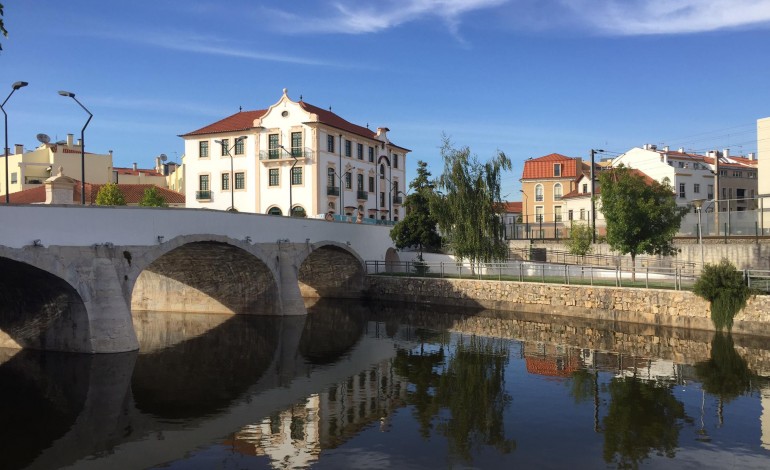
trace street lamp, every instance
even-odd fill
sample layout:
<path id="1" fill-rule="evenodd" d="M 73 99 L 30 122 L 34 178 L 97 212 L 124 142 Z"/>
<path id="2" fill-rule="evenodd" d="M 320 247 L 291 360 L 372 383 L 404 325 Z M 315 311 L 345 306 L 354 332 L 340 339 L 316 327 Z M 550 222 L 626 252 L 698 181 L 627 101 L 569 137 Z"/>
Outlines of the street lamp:
<path id="1" fill-rule="evenodd" d="M 234 205 L 234 186 L 235 182 L 234 178 L 233 157 L 231 151 L 242 141 L 248 137 L 246 136 L 240 136 L 235 139 L 234 145 L 228 148 L 223 140 L 216 140 L 213 142 L 220 144 L 222 151 L 226 153 L 229 156 L 231 164 L 231 170 L 229 178 L 230 179 L 229 183 L 231 195 L 231 206 L 226 210 L 233 212 L 238 212 L 237 211 Z"/>
<path id="2" fill-rule="evenodd" d="M 382 155 L 378 160 L 378 168 L 382 165 L 383 158 L 387 163 L 389 170 L 389 174 L 390 178 L 385 177 L 384 172 L 380 173 L 378 169 L 378 179 L 384 179 L 388 182 L 389 186 L 388 193 L 388 214 L 389 220 L 392 220 L 392 190 L 393 188 L 391 180 L 392 178 L 392 167 L 391 162 L 389 157 Z"/>
<path id="3" fill-rule="evenodd" d="M 701 270 L 703 269 L 704 263 L 704 253 L 702 239 L 702 221 L 701 216 L 702 210 L 702 206 L 706 199 L 695 199 L 691 201 L 696 210 L 698 214 L 698 244 L 700 245 L 701 259 Z"/>
<path id="4" fill-rule="evenodd" d="M 72 98 L 89 116 L 82 129 L 81 130 L 81 137 L 80 141 L 81 149 L 81 204 L 85 206 L 85 154 L 84 149 L 85 147 L 84 132 L 93 116 L 91 112 L 76 98 L 74 93 L 66 91 L 58 91 L 59 95 Z"/>
<path id="5" fill-rule="evenodd" d="M 290 168 L 289 181 L 289 217 L 293 217 L 293 176 L 295 167 L 299 161 L 297 157 L 294 153 L 289 151 L 282 145 L 278 146 L 293 158 L 293 162 Z"/>
<path id="6" fill-rule="evenodd" d="M 605 152 L 601 149 L 591 149 L 590 153 L 591 155 L 590 177 L 591 201 L 591 215 L 592 237 L 592 243 L 596 243 L 596 214 L 595 187 L 595 154 Z"/>
<path id="7" fill-rule="evenodd" d="M 28 82 L 18 81 L 12 84 L 12 90 L 8 96 L 3 102 L 0 107 L 4 115 L 5 143 L 4 150 L 5 158 L 5 200 L 6 204 L 10 204 L 9 177 L 9 166 L 8 162 L 9 158 L 8 135 L 8 119 L 6 111 L 4 110 L 4 106 L 14 92 L 19 89 L 28 85 Z"/>
<path id="8" fill-rule="evenodd" d="M 519 192 L 521 192 L 525 199 L 524 207 L 525 227 L 525 235 L 528 239 L 529 237 L 528 214 L 528 196 L 526 192 L 523 191 L 525 190 L 520 189 Z"/>

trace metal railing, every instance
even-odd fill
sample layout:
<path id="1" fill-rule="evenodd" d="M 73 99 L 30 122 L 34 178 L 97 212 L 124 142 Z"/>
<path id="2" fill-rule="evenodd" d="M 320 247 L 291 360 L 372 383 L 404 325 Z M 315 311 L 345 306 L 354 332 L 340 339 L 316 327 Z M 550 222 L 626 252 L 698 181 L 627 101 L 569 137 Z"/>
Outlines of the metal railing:
<path id="1" fill-rule="evenodd" d="M 582 266 L 531 262 L 482 263 L 456 262 L 445 262 L 435 263 L 408 261 L 404 262 L 366 261 L 367 274 L 378 275 L 489 280 L 527 282 L 537 282 L 568 285 L 580 285 L 671 289 L 676 290 L 691 289 L 695 282 L 696 276 L 682 272 L 680 268 L 647 267 L 634 270 L 617 267 L 592 266 L 586 265 Z"/>
<path id="2" fill-rule="evenodd" d="M 200 190 L 195 192 L 196 201 L 197 200 L 211 200 L 212 198 L 212 191 L 208 190 Z"/>
<path id="3" fill-rule="evenodd" d="M 340 188 L 335 186 L 327 186 L 327 193 L 325 194 L 332 196 L 339 196 L 340 194 Z"/>
<path id="4" fill-rule="evenodd" d="M 368 200 L 368 193 L 367 191 L 359 190 L 357 192 L 357 199 L 360 200 Z"/>
<path id="5" fill-rule="evenodd" d="M 403 200 L 401 196 L 393 196 L 393 203 L 396 204 L 402 204 Z"/>
<path id="6" fill-rule="evenodd" d="M 584 265 L 618 267 L 632 269 L 630 256 L 593 254 L 577 255 L 561 250 L 554 250 L 543 248 L 527 247 L 529 248 L 509 248 L 509 259 L 519 260 L 578 265 Z M 679 268 L 684 274 L 695 274 L 696 262 L 684 262 L 669 258 L 661 258 L 642 256 L 636 256 L 636 268 Z"/>
<path id="7" fill-rule="evenodd" d="M 770 270 L 745 270 L 745 277 L 748 287 L 757 293 L 766 294 L 770 294 Z"/>
<path id="8" fill-rule="evenodd" d="M 281 148 L 277 148 L 259 151 L 259 160 L 263 161 L 268 160 L 283 160 L 304 159 L 313 159 L 314 153 L 312 149 L 307 147 L 305 148 L 293 148 L 289 151 Z"/>

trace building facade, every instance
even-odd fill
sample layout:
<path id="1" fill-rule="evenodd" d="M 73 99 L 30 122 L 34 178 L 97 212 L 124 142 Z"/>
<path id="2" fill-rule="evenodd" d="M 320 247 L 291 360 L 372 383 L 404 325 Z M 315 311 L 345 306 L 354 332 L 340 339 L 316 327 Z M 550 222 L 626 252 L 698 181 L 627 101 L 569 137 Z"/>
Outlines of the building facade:
<path id="1" fill-rule="evenodd" d="M 389 129 L 382 127 L 376 131 L 348 122 L 332 112 L 304 102 L 290 100 L 286 89 L 278 102 L 264 110 L 242 111 L 194 131 L 181 135 L 185 142 L 184 178 L 187 207 L 194 207 L 259 213 L 316 217 L 329 214 L 395 221 L 403 217 L 403 197 L 406 187 L 405 166 L 408 149 L 392 144 L 387 135 Z"/>
<path id="2" fill-rule="evenodd" d="M 556 153 L 525 161 L 521 181 L 523 197 L 523 222 L 532 225 L 552 223 L 564 223 L 567 219 L 566 204 L 563 199 L 565 195 L 575 190 L 578 178 L 589 169 L 589 165 L 583 163 L 580 157 L 574 158 Z"/>

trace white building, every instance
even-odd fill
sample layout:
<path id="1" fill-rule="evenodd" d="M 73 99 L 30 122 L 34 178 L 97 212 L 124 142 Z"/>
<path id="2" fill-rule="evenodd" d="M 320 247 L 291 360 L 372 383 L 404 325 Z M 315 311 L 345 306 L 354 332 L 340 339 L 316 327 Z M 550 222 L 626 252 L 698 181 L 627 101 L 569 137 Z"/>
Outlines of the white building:
<path id="1" fill-rule="evenodd" d="M 376 131 L 348 122 L 332 112 L 304 102 L 290 100 L 285 89 L 278 102 L 264 110 L 242 111 L 194 131 L 181 135 L 185 142 L 185 193 L 188 207 L 207 208 L 225 210 L 234 207 L 237 211 L 286 215 L 291 205 L 293 215 L 321 216 L 330 213 L 382 220 L 398 220 L 403 217 L 402 198 L 406 184 L 405 159 L 409 150 L 391 143 L 387 135 L 389 129 L 382 127 Z"/>

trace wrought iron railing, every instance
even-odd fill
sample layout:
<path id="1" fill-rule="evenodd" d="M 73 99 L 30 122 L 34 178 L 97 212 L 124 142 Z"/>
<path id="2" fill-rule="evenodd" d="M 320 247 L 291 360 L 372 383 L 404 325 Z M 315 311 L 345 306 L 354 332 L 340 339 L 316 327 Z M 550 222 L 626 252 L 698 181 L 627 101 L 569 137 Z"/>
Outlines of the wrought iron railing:
<path id="1" fill-rule="evenodd" d="M 212 196 L 212 191 L 208 190 L 199 190 L 195 192 L 196 198 L 196 200 L 211 200 Z"/>

